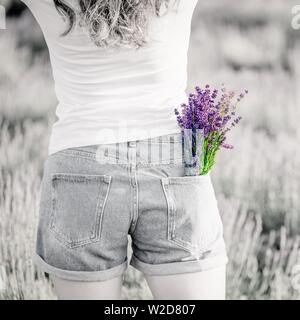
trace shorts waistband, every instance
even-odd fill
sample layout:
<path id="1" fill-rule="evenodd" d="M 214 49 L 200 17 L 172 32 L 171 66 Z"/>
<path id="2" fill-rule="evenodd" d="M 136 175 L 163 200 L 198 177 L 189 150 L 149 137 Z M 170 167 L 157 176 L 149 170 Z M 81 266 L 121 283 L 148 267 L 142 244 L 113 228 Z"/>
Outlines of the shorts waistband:
<path id="1" fill-rule="evenodd" d="M 175 133 L 168 134 L 140 140 L 136 140 L 106 144 L 99 144 L 83 146 L 65 149 L 59 152 L 63 154 L 71 154 L 83 157 L 93 158 L 99 162 L 103 161 L 106 163 L 133 164 L 159 164 L 174 163 L 174 161 L 181 163 L 182 161 L 182 135 L 180 131 Z"/>

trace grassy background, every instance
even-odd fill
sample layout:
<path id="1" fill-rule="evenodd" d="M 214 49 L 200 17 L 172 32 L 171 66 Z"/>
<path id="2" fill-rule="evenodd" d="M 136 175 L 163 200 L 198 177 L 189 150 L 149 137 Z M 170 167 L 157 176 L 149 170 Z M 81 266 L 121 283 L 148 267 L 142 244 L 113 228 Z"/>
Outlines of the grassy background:
<path id="1" fill-rule="evenodd" d="M 211 84 L 217 86 L 224 82 L 232 89 L 249 89 L 250 93 L 241 106 L 240 113 L 244 118 L 239 127 L 230 134 L 230 142 L 236 146 L 232 151 L 221 150 L 217 157 L 217 163 L 212 174 L 224 227 L 226 241 L 230 258 L 227 275 L 227 299 L 299 299 L 300 294 L 296 271 L 300 263 L 300 199 L 300 161 L 298 145 L 300 139 L 299 112 L 300 94 L 300 66 L 297 60 L 300 54 L 300 32 L 291 28 L 291 8 L 297 2 L 288 0 L 271 0 L 267 2 L 260 0 L 215 0 L 205 1 L 199 0 L 193 19 L 188 68 L 189 76 L 188 91 L 193 91 L 195 85 Z M 42 35 L 34 19 L 19 1 L 1 0 L 1 4 L 5 5 L 9 16 L 6 30 L 0 30 L 0 257 L 0 276 L 6 280 L 6 286 L 0 293 L 0 299 L 56 299 L 50 281 L 32 265 L 31 258 L 37 220 L 39 185 L 42 175 L 43 163 L 47 155 L 48 141 L 56 104 L 48 55 Z M 130 266 L 124 275 L 123 299 L 153 299 L 141 273 Z"/>

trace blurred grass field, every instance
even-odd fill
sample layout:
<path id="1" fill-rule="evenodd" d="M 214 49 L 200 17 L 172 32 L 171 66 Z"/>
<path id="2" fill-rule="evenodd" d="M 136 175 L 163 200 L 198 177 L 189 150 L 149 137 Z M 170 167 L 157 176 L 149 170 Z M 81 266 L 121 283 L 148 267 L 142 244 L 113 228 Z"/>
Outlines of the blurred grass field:
<path id="1" fill-rule="evenodd" d="M 220 151 L 212 175 L 225 230 L 225 236 L 230 260 L 227 275 L 227 299 L 300 299 L 300 288 L 295 271 L 300 264 L 300 153 L 298 146 L 300 139 L 300 91 L 300 65 L 298 61 L 300 54 L 300 32 L 291 28 L 291 8 L 297 2 L 288 0 L 272 0 L 268 1 L 256 0 L 216 0 L 206 1 L 199 0 L 193 19 L 189 56 L 189 81 L 187 91 L 193 91 L 195 86 L 209 83 L 218 87 L 223 81 L 230 88 L 238 91 L 247 88 L 250 92 L 238 111 L 243 117 L 241 125 L 230 134 L 230 141 L 236 149 Z M 0 30 L 0 257 L 0 277 L 7 281 L 0 292 L 0 299 L 56 299 L 50 281 L 32 265 L 31 256 L 38 212 L 39 187 L 52 123 L 55 119 L 56 101 L 48 55 L 42 35 L 34 19 L 17 1 L 1 0 L 6 7 L 9 17 L 6 30 Z M 123 299 L 153 299 L 141 273 L 130 266 L 124 275 Z"/>

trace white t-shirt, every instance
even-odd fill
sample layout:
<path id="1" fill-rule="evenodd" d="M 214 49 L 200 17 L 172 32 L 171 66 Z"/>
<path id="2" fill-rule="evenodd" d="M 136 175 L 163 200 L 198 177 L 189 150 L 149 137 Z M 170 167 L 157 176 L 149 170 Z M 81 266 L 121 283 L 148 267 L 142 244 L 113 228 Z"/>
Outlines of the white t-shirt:
<path id="1" fill-rule="evenodd" d="M 198 0 L 181 0 L 177 12 L 173 11 L 162 17 L 153 17 L 150 22 L 149 28 L 149 41 L 146 46 L 137 50 L 129 48 L 107 48 L 97 47 L 90 39 L 86 30 L 76 25 L 75 29 L 65 36 L 61 36 L 62 32 L 66 30 L 66 23 L 58 13 L 55 8 L 53 0 L 22 0 L 30 9 L 42 29 L 49 52 L 55 85 L 55 91 L 59 103 L 56 109 L 57 121 L 53 124 L 48 151 L 49 155 L 65 148 L 97 144 L 131 141 L 144 139 L 172 133 L 180 132 L 173 109 L 188 101 L 186 92 L 187 80 L 187 56 L 189 44 L 192 15 Z M 73 7 L 78 5 L 78 0 L 67 0 Z"/>

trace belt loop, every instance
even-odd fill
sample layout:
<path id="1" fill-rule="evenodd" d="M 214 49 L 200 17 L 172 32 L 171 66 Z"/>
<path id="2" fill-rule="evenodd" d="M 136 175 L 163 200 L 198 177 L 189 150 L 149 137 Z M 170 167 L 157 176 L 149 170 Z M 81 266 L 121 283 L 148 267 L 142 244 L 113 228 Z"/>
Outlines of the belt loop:
<path id="1" fill-rule="evenodd" d="M 151 142 L 151 138 L 148 138 L 148 153 L 147 151 L 148 155 L 148 162 L 150 165 L 151 161 L 151 144 L 152 146 Z"/>
<path id="2" fill-rule="evenodd" d="M 116 159 L 118 163 L 119 161 L 119 142 L 117 142 L 116 145 Z"/>
<path id="3" fill-rule="evenodd" d="M 132 164 L 136 165 L 136 141 L 127 141 L 127 158 L 129 163 Z"/>
<path id="4" fill-rule="evenodd" d="M 170 150 L 170 163 L 173 164 L 175 159 L 175 155 L 174 140 L 174 135 L 172 135 L 171 137 L 170 135 L 169 148 L 170 146 L 169 152 Z"/>
<path id="5" fill-rule="evenodd" d="M 163 162 L 162 161 L 162 147 L 163 145 L 162 140 L 162 136 L 157 137 L 159 138 L 159 163 Z"/>
<path id="6" fill-rule="evenodd" d="M 140 161 L 140 150 L 141 144 L 140 146 L 139 140 L 137 140 L 136 145 L 136 160 L 138 164 Z"/>

